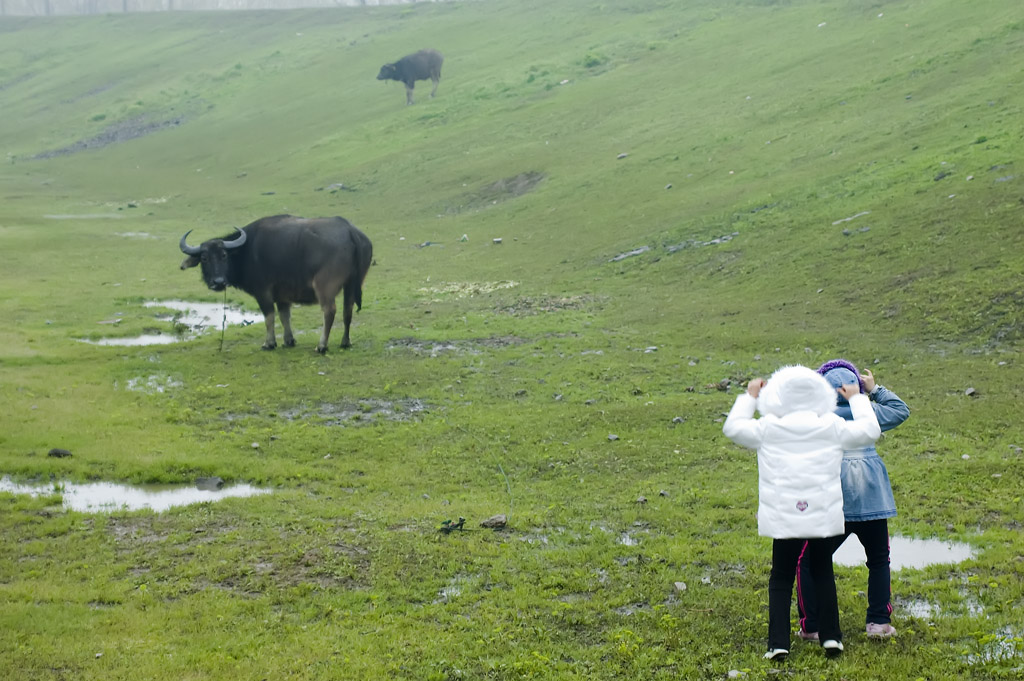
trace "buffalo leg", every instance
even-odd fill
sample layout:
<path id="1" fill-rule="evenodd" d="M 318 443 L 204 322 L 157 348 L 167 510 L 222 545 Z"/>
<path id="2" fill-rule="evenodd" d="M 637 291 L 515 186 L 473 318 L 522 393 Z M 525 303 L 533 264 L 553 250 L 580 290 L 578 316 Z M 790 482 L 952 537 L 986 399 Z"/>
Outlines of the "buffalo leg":
<path id="1" fill-rule="evenodd" d="M 412 84 L 406 83 L 407 105 L 411 105 L 414 104 L 413 97 L 414 85 Z"/>
<path id="2" fill-rule="evenodd" d="M 261 348 L 265 350 L 272 350 L 276 348 L 275 325 L 275 317 L 273 301 L 265 301 L 257 300 L 265 319 L 266 333 L 266 339 Z"/>
<path id="3" fill-rule="evenodd" d="M 343 311 L 344 332 L 340 348 L 351 348 L 349 333 L 353 315 L 354 299 L 354 295 L 346 288 L 344 295 Z"/>
<path id="4" fill-rule="evenodd" d="M 278 302 L 277 309 L 283 326 L 284 334 L 284 347 L 295 347 L 295 342 L 291 326 L 291 307 L 289 303 L 284 303 Z"/>
<path id="5" fill-rule="evenodd" d="M 316 349 L 321 354 L 326 353 L 328 348 L 328 341 L 330 333 L 336 314 L 336 305 L 333 298 L 328 298 L 321 304 L 324 320 L 324 324 L 320 341 Z"/>
<path id="6" fill-rule="evenodd" d="M 439 81 L 439 77 L 431 79 L 433 80 L 433 88 L 431 94 L 431 98 L 435 97 L 438 87 Z"/>

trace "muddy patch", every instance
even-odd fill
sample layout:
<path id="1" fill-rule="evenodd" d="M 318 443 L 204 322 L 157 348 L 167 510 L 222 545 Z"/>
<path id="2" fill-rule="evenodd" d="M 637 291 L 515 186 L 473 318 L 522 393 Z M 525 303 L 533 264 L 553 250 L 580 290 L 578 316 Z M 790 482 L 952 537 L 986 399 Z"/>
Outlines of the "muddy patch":
<path id="1" fill-rule="evenodd" d="M 716 246 L 727 243 L 739 236 L 739 232 L 734 232 L 706 240 L 691 239 L 675 244 L 667 245 L 663 247 L 664 253 L 671 255 L 687 249 L 701 248 L 712 246 Z M 610 258 L 607 262 L 620 262 L 624 260 L 648 253 L 654 250 L 652 246 L 645 245 L 625 252 L 621 253 Z"/>
<path id="2" fill-rule="evenodd" d="M 504 348 L 523 344 L 529 342 L 525 339 L 513 336 L 502 336 L 482 339 L 473 339 L 442 341 L 432 341 L 412 338 L 394 339 L 386 346 L 386 350 L 405 350 L 421 356 L 436 357 L 447 354 L 461 354 L 478 355 L 487 349 Z"/>
<path id="3" fill-rule="evenodd" d="M 538 171 L 531 171 L 498 180 L 464 196 L 458 204 L 447 206 L 445 210 L 446 214 L 456 214 L 467 211 L 478 210 L 501 203 L 510 199 L 517 198 L 534 190 L 546 177 L 545 173 Z"/>
<path id="4" fill-rule="evenodd" d="M 113 235 L 125 238 L 134 239 L 156 239 L 160 238 L 146 232 L 118 232 Z"/>
<path id="5" fill-rule="evenodd" d="M 163 593 L 168 599 L 216 588 L 244 598 L 251 598 L 301 585 L 310 585 L 324 588 L 365 589 L 370 575 L 370 552 L 357 543 L 362 530 L 337 523 L 323 533 L 308 534 L 285 527 L 269 527 L 266 534 L 253 537 L 247 542 L 246 553 L 252 559 L 230 564 L 209 565 L 204 545 L 237 544 L 239 532 L 237 517 L 225 512 L 218 514 L 208 514 L 188 532 L 180 532 L 179 520 L 163 514 L 114 515 L 106 519 L 105 526 L 123 560 L 135 566 L 130 572 L 141 588 L 166 589 Z M 261 525 L 247 520 L 247 526 Z"/>
<path id="6" fill-rule="evenodd" d="M 459 299 L 492 293 L 499 290 L 515 288 L 520 284 L 514 281 L 498 281 L 494 282 L 456 282 L 427 287 L 422 287 L 416 292 L 430 297 L 431 302 L 440 302 L 451 299 Z"/>
<path id="7" fill-rule="evenodd" d="M 188 116 L 182 115 L 166 115 L 160 116 L 142 115 L 123 120 L 108 126 L 98 134 L 92 137 L 80 140 L 68 146 L 41 152 L 29 158 L 33 160 L 42 160 L 65 156 L 85 151 L 100 149 L 112 145 L 143 137 L 167 129 L 177 127 L 186 122 Z"/>
<path id="8" fill-rule="evenodd" d="M 60 220 L 73 220 L 96 219 L 124 219 L 123 215 L 115 213 L 94 213 L 90 214 L 47 214 L 43 216 L 45 219 Z"/>
<path id="9" fill-rule="evenodd" d="M 516 317 L 534 316 L 534 315 L 567 311 L 579 311 L 592 306 L 597 300 L 592 296 L 570 296 L 564 297 L 548 296 L 546 297 L 526 297 L 518 299 L 509 304 L 502 305 L 495 308 L 495 312 Z"/>
<path id="10" fill-rule="evenodd" d="M 390 401 L 369 398 L 335 403 L 323 403 L 313 406 L 304 405 L 279 412 L 279 416 L 291 421 L 315 421 L 324 426 L 350 426 L 367 425 L 383 421 L 396 422 L 412 421 L 430 410 L 424 401 L 417 399 L 409 399 Z M 232 418 L 229 414 L 228 420 L 238 419 L 237 415 Z"/>

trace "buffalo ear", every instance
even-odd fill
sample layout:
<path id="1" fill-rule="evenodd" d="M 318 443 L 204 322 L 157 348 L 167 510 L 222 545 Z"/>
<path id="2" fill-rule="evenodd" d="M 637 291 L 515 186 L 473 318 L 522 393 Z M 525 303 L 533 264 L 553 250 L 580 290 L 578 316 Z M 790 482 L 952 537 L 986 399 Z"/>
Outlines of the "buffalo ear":
<path id="1" fill-rule="evenodd" d="M 200 262 L 200 258 L 197 256 L 187 256 L 182 262 L 179 268 L 183 270 L 185 269 L 197 266 Z"/>

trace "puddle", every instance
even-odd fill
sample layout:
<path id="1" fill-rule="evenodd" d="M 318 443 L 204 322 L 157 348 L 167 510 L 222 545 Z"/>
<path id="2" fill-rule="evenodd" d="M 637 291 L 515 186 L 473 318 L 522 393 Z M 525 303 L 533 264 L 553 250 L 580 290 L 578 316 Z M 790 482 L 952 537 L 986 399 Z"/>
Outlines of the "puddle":
<path id="1" fill-rule="evenodd" d="M 619 535 L 618 542 L 620 545 L 629 546 L 640 546 L 640 541 L 636 538 L 629 534 L 625 532 Z"/>
<path id="2" fill-rule="evenodd" d="M 925 620 L 932 620 L 944 616 L 955 616 L 962 611 L 971 617 L 979 617 L 985 615 L 983 605 L 973 596 L 961 591 L 962 602 L 957 606 L 945 606 L 922 599 L 903 599 L 898 597 L 894 598 L 894 608 L 901 613 Z"/>
<path id="3" fill-rule="evenodd" d="M 49 214 L 42 216 L 46 219 L 63 220 L 92 219 L 121 219 L 125 216 L 117 213 L 97 213 L 95 214 Z"/>
<path id="4" fill-rule="evenodd" d="M 1008 627 L 995 633 L 983 636 L 976 642 L 979 648 L 978 652 L 966 655 L 966 662 L 970 665 L 1007 664 L 1016 662 L 1024 657 L 1024 639 L 1019 632 L 1014 632 Z M 1024 667 L 1018 667 L 1013 671 L 1022 671 Z"/>
<path id="5" fill-rule="evenodd" d="M 171 389 L 182 387 L 183 383 L 168 376 L 162 375 L 151 375 L 147 377 L 137 377 L 127 380 L 123 389 L 130 391 L 141 392 L 148 394 L 163 393 Z M 119 387 L 117 382 L 115 382 L 115 387 Z"/>
<path id="6" fill-rule="evenodd" d="M 206 331 L 220 329 L 222 324 L 246 326 L 253 323 L 264 321 L 261 313 L 245 311 L 218 303 L 203 303 L 174 300 L 168 301 L 149 301 L 143 304 L 148 308 L 158 308 L 174 310 L 175 314 L 160 314 L 155 316 L 155 320 L 170 323 L 171 327 L 167 333 L 148 334 L 132 337 L 111 337 L 95 340 L 79 339 L 83 342 L 95 345 L 108 346 L 141 346 L 170 344 L 192 339 Z M 176 331 L 183 329 L 182 334 Z"/>
<path id="7" fill-rule="evenodd" d="M 449 603 L 463 594 L 466 589 L 476 586 L 480 579 L 478 576 L 457 575 L 450 580 L 449 583 L 440 589 L 437 594 L 438 597 L 433 601 L 433 604 L 442 604 Z"/>
<path id="8" fill-rule="evenodd" d="M 890 540 L 890 567 L 894 570 L 905 568 L 919 569 L 936 564 L 956 564 L 974 557 L 977 552 L 969 544 L 946 542 L 934 539 L 918 539 L 893 536 Z M 834 564 L 848 566 L 861 566 L 865 564 L 866 558 L 863 548 L 855 536 L 851 536 L 833 555 Z"/>
<path id="9" fill-rule="evenodd" d="M 103 482 L 78 484 L 74 483 L 16 484 L 6 477 L 0 478 L 0 492 L 38 496 L 61 495 L 63 507 L 68 510 L 91 513 L 149 509 L 160 512 L 175 507 L 236 497 L 247 497 L 270 493 L 270 489 L 253 487 L 247 484 L 224 486 L 219 489 L 200 489 L 194 486 L 172 485 L 153 485 L 131 486 Z"/>

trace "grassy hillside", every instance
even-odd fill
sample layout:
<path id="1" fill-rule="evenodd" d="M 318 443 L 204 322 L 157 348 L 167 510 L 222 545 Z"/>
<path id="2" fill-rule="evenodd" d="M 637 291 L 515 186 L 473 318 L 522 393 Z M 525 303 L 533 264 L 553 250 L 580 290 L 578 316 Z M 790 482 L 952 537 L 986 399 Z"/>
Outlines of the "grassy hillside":
<path id="1" fill-rule="evenodd" d="M 892 533 L 971 543 L 974 560 L 893 574 L 898 639 L 877 646 L 863 638 L 864 568 L 837 568 L 847 654 L 835 664 L 805 646 L 788 663 L 794 679 L 1015 678 L 1024 664 L 1019 617 L 1022 595 L 1020 357 L 1022 335 L 1024 30 L 1018 1 L 918 2 L 492 0 L 338 10 L 155 14 L 0 20 L 0 424 L 0 473 L 17 479 L 189 484 L 205 474 L 274 488 L 275 494 L 153 513 L 83 514 L 62 509 L 57 499 L 0 494 L 0 678 L 721 679 L 737 669 L 762 679 L 770 542 L 755 535 L 756 463 L 721 436 L 721 419 L 745 381 L 791 362 L 814 366 L 840 355 L 871 369 L 911 405 L 913 417 L 881 443 L 900 509 Z M 80 342 L 171 329 L 144 301 L 225 300 L 179 266 L 178 238 L 191 228 L 194 243 L 282 212 L 347 217 L 373 239 L 375 256 L 348 351 L 313 352 L 321 317 L 314 305 L 295 311 L 299 347 L 263 353 L 260 323 L 165 346 L 105 347 Z M 409 108 L 401 84 L 374 80 L 380 65 L 425 46 L 446 54 L 437 98 L 422 81 Z M 478 524 L 500 512 L 510 527 L 497 533 Z M 441 521 L 463 516 L 467 530 L 441 534 Z M 253 299 L 232 289 L 226 301 L 255 310 Z"/>

